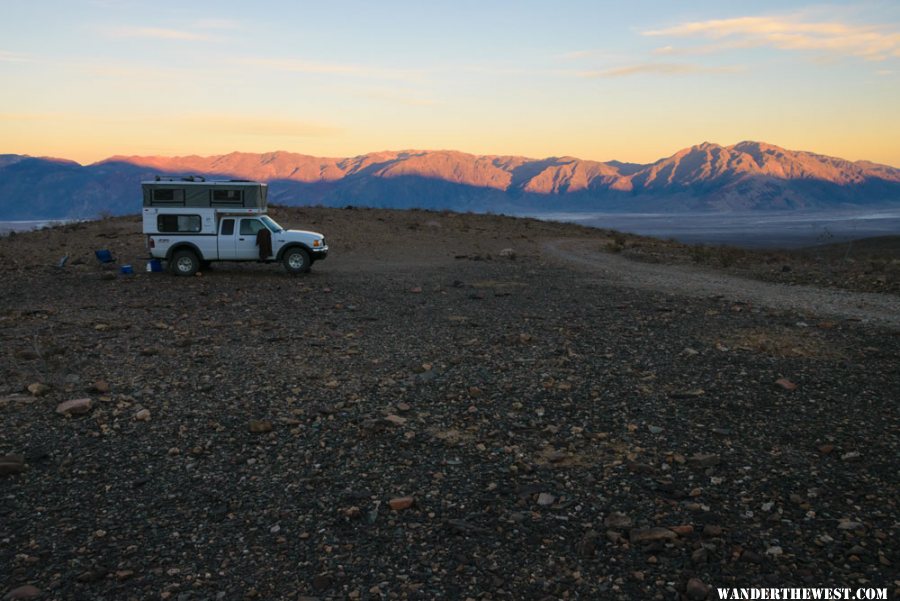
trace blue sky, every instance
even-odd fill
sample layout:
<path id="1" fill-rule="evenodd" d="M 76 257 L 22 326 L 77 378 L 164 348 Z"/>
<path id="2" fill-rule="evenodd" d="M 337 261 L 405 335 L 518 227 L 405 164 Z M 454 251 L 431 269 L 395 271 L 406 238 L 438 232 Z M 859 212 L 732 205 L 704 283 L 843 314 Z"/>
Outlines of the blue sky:
<path id="1" fill-rule="evenodd" d="M 704 140 L 730 145 L 747 138 L 854 159 L 868 159 L 900 166 L 900 2 L 811 4 L 786 2 L 445 2 L 178 2 L 130 0 L 44 1 L 6 3 L 0 27 L 0 141 L 0 152 L 61 156 L 88 163 L 115 154 L 166 155 L 285 150 L 315 155 L 346 156 L 387 149 L 448 148 L 481 154 L 570 155 L 591 159 L 648 162 Z"/>

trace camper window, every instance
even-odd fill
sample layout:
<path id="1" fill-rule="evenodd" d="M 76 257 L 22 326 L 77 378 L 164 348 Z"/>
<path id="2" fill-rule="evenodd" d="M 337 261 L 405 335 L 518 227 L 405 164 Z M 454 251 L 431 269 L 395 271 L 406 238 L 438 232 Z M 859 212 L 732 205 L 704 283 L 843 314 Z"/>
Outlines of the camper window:
<path id="1" fill-rule="evenodd" d="M 221 236 L 229 236 L 233 235 L 234 231 L 234 219 L 223 219 L 221 227 Z"/>
<path id="2" fill-rule="evenodd" d="M 212 190 L 212 199 L 214 204 L 227 204 L 231 205 L 243 203 L 242 190 L 230 190 L 226 189 L 224 190 Z"/>
<path id="3" fill-rule="evenodd" d="M 184 191 L 180 189 L 155 189 L 153 191 L 152 204 L 157 205 L 155 204 L 170 206 L 174 204 L 184 205 Z"/>
<path id="4" fill-rule="evenodd" d="M 172 233 L 195 233 L 201 231 L 201 219 L 199 215 L 158 215 L 157 228 L 159 232 Z"/>

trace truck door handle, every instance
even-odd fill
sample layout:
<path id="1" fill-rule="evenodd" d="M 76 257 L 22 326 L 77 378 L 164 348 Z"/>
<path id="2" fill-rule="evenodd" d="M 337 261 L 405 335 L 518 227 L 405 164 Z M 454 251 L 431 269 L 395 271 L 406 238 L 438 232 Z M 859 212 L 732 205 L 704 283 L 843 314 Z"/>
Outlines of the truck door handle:
<path id="1" fill-rule="evenodd" d="M 244 241 L 246 239 L 242 238 L 239 238 L 240 241 Z"/>

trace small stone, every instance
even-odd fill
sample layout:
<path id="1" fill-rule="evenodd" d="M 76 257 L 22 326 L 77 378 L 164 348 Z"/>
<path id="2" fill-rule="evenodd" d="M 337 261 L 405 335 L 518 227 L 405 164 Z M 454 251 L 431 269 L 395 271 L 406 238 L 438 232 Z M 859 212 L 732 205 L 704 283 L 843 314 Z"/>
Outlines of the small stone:
<path id="1" fill-rule="evenodd" d="M 656 527 L 644 529 L 632 529 L 630 533 L 630 540 L 632 543 L 661 541 L 672 540 L 678 538 L 677 534 L 668 528 Z"/>
<path id="2" fill-rule="evenodd" d="M 704 395 L 705 391 L 702 389 L 691 389 L 693 390 L 678 391 L 670 393 L 670 398 L 681 400 L 693 399 L 698 398 Z"/>
<path id="3" fill-rule="evenodd" d="M 388 422 L 396 426 L 402 426 L 408 421 L 407 418 L 402 417 L 398 415 L 392 414 L 388 414 L 384 419 Z"/>
<path id="4" fill-rule="evenodd" d="M 629 516 L 621 512 L 614 512 L 605 518 L 604 525 L 608 528 L 620 528 L 622 529 L 631 527 L 633 522 Z"/>
<path id="5" fill-rule="evenodd" d="M 693 533 L 694 529 L 692 525 L 688 524 L 686 525 L 681 525 L 670 527 L 670 531 L 671 530 L 680 536 L 687 536 Z"/>
<path id="6" fill-rule="evenodd" d="M 549 493 L 543 492 L 538 495 L 537 504 L 541 506 L 549 506 L 553 504 L 556 500 L 555 496 Z"/>
<path id="7" fill-rule="evenodd" d="M 117 580 L 121 582 L 132 578 L 134 574 L 133 570 L 118 570 L 115 575 Z"/>
<path id="8" fill-rule="evenodd" d="M 715 454 L 706 454 L 698 453 L 688 458 L 688 463 L 693 466 L 703 468 L 711 467 L 720 464 L 720 457 Z"/>
<path id="9" fill-rule="evenodd" d="M 423 292 L 423 289 L 420 287 L 414 287 L 410 289 L 409 292 L 415 294 L 419 294 Z"/>
<path id="10" fill-rule="evenodd" d="M 783 555 L 783 549 L 779 546 L 770 546 L 766 551 L 766 555 L 769 555 L 773 557 L 778 557 Z"/>
<path id="11" fill-rule="evenodd" d="M 403 497 L 392 498 L 389 502 L 389 506 L 392 510 L 397 511 L 404 510 L 410 508 L 414 502 L 414 498 L 411 496 L 407 496 Z"/>
<path id="12" fill-rule="evenodd" d="M 722 527 L 717 525 L 708 524 L 703 527 L 703 535 L 709 537 L 720 537 L 723 531 Z"/>
<path id="13" fill-rule="evenodd" d="M 709 557 L 709 553 L 707 549 L 701 547 L 701 548 L 694 550 L 691 555 L 691 559 L 693 563 L 698 564 L 702 564 L 707 562 Z"/>
<path id="14" fill-rule="evenodd" d="M 4 476 L 21 473 L 25 470 L 25 463 L 23 455 L 11 454 L 0 456 L 0 476 Z"/>
<path id="15" fill-rule="evenodd" d="M 403 413 L 407 412 L 411 410 L 411 406 L 407 403 L 405 402 L 401 402 L 396 404 L 396 407 L 399 412 Z"/>
<path id="16" fill-rule="evenodd" d="M 92 402 L 90 398 L 83 398 L 81 399 L 73 399 L 59 404 L 56 409 L 56 412 L 63 415 L 78 415 L 88 413 L 92 407 Z"/>
<path id="17" fill-rule="evenodd" d="M 507 258 L 513 261 L 517 256 L 515 251 L 511 248 L 505 248 L 500 251 L 499 254 L 500 257 Z"/>
<path id="18" fill-rule="evenodd" d="M 834 445 L 830 444 L 825 444 L 818 447 L 818 450 L 820 454 L 825 455 L 830 454 L 834 449 Z"/>
<path id="19" fill-rule="evenodd" d="M 780 378 L 775 381 L 775 385 L 779 386 L 785 390 L 791 391 L 797 389 L 797 384 L 796 384 L 785 378 Z"/>
<path id="20" fill-rule="evenodd" d="M 862 523 L 845 519 L 840 521 L 838 525 L 838 529 L 843 530 L 853 530 L 862 529 L 865 527 Z"/>
<path id="21" fill-rule="evenodd" d="M 688 582 L 686 588 L 686 593 L 687 597 L 696 601 L 701 601 L 707 598 L 709 591 L 709 587 L 698 578 L 691 578 Z"/>
<path id="22" fill-rule="evenodd" d="M 857 451 L 851 451 L 841 455 L 841 459 L 845 461 L 849 461 L 858 459 L 861 457 L 861 453 Z"/>
<path id="23" fill-rule="evenodd" d="M 322 573 L 324 574 L 319 574 L 313 577 L 312 584 L 313 588 L 319 591 L 323 591 L 331 587 L 333 581 L 331 576 L 326 573 Z"/>
<path id="24" fill-rule="evenodd" d="M 42 594 L 41 590 L 34 586 L 29 584 L 30 585 L 23 585 L 11 590 L 3 597 L 4 601 L 11 601 L 31 599 L 37 598 Z"/>
<path id="25" fill-rule="evenodd" d="M 273 428 L 272 422 L 269 420 L 261 420 L 253 419 L 249 421 L 249 429 L 251 433 L 264 433 L 271 432 Z"/>
<path id="26" fill-rule="evenodd" d="M 93 383 L 91 387 L 91 391 L 101 394 L 106 394 L 110 392 L 110 386 L 108 382 L 102 379 Z"/>
<path id="27" fill-rule="evenodd" d="M 47 385 L 39 382 L 30 384 L 27 387 L 28 392 L 33 396 L 36 397 L 42 396 L 46 394 L 50 391 L 50 387 Z"/>
<path id="28" fill-rule="evenodd" d="M 139 421 L 149 421 L 151 418 L 151 412 L 147 409 L 140 409 L 134 416 L 134 420 Z"/>
<path id="29" fill-rule="evenodd" d="M 648 431 L 652 434 L 659 434 L 663 432 L 665 430 L 661 427 L 650 425 L 648 425 Z"/>

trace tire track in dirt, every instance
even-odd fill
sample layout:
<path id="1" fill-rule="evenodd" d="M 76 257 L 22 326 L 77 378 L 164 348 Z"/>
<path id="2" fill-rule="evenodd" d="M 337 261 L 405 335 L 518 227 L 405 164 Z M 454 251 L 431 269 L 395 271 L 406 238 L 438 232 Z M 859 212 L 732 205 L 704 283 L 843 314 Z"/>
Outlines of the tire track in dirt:
<path id="1" fill-rule="evenodd" d="M 885 294 L 865 293 L 808 286 L 792 286 L 765 282 L 743 278 L 716 271 L 687 266 L 642 263 L 599 250 L 597 241 L 588 240 L 558 239 L 545 242 L 542 248 L 547 257 L 591 273 L 614 285 L 662 292 L 680 296 L 703 298 L 720 295 L 732 301 L 746 302 L 775 309 L 797 311 L 822 316 L 856 320 L 900 330 L 900 297 Z"/>

